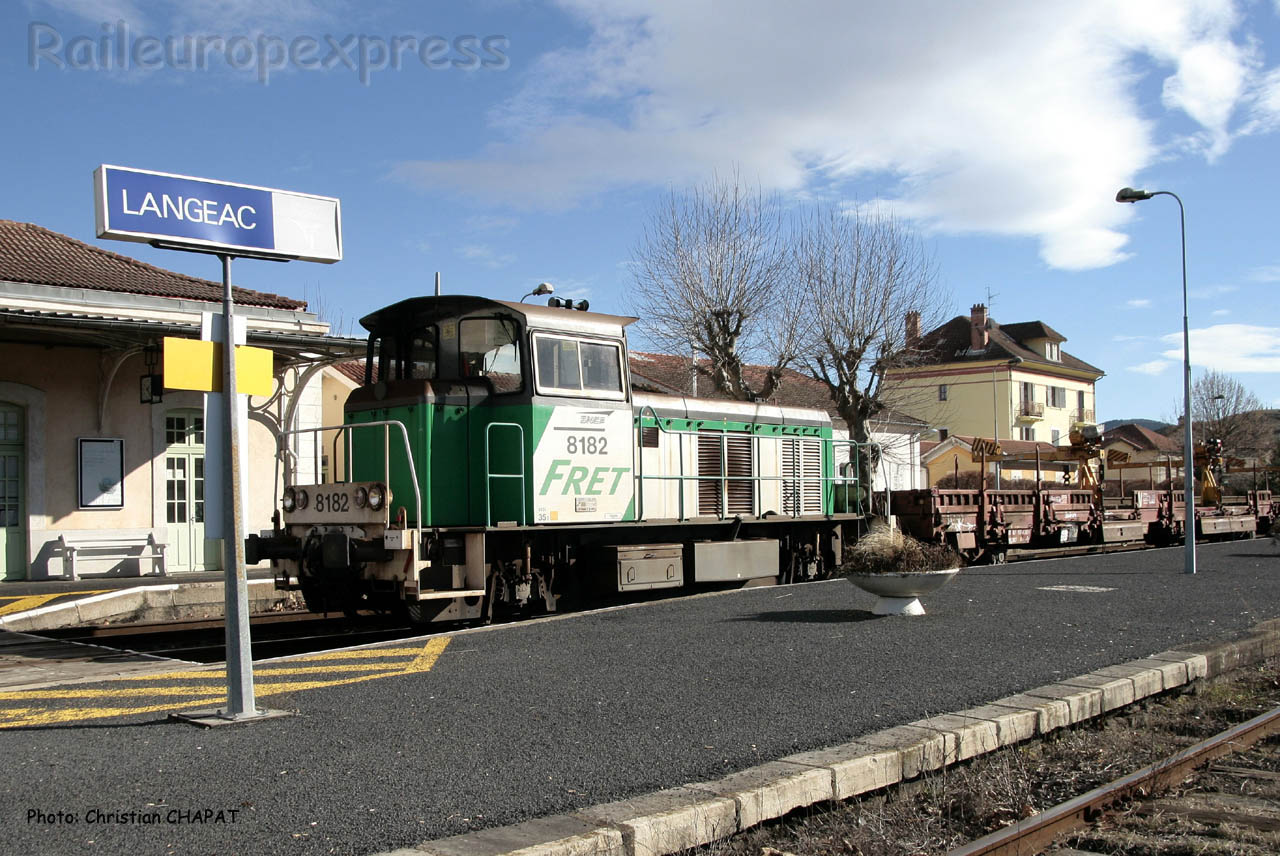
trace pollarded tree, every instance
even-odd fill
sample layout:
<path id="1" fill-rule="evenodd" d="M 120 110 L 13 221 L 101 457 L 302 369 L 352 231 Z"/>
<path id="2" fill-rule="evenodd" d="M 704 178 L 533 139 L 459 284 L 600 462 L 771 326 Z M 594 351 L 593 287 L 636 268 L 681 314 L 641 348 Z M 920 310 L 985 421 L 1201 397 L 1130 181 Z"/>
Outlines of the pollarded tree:
<path id="1" fill-rule="evenodd" d="M 668 354 L 690 353 L 707 360 L 715 388 L 733 399 L 746 401 L 765 400 L 775 393 L 785 368 L 796 358 L 796 332 L 799 322 L 783 233 L 781 207 L 777 198 L 746 188 L 735 174 L 731 181 L 716 179 L 681 192 L 672 191 L 660 206 L 651 212 L 642 237 L 631 254 L 635 284 L 632 303 L 651 342 Z M 747 362 L 763 364 L 768 370 L 754 387 L 743 371 Z"/>
<path id="2" fill-rule="evenodd" d="M 1250 455 L 1269 446 L 1266 423 L 1261 416 L 1262 405 L 1259 398 L 1234 377 L 1211 369 L 1193 382 L 1191 400 L 1193 423 L 1199 440 L 1220 439 L 1227 453 L 1233 455 Z"/>
<path id="3" fill-rule="evenodd" d="M 946 317 L 949 302 L 938 283 L 933 258 L 914 230 L 881 209 L 842 205 L 822 207 L 810 213 L 798 227 L 793 250 L 794 265 L 801 293 L 805 295 L 804 316 L 806 320 L 799 361 L 809 374 L 826 385 L 854 441 L 864 443 L 871 440 L 871 419 L 885 408 L 885 380 L 888 369 L 910 365 L 919 360 L 918 340 L 908 340 L 908 315 L 914 315 L 914 329 L 931 330 Z M 865 459 L 863 482 L 869 484 L 871 460 Z"/>

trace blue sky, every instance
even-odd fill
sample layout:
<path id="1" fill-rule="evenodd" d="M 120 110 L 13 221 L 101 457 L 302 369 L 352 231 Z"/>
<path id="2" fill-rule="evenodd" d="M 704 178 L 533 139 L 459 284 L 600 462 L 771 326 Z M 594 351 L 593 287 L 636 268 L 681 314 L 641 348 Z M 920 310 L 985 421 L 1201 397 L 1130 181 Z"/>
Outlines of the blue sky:
<path id="1" fill-rule="evenodd" d="M 666 190 L 734 172 L 800 206 L 814 200 L 878 201 L 913 221 L 933 249 L 956 315 L 991 295 L 992 315 L 1000 323 L 1041 319 L 1067 336 L 1066 350 L 1107 371 L 1098 388 L 1098 418 L 1166 417 L 1180 409 L 1181 279 L 1177 204 L 1164 196 L 1129 207 L 1112 201 L 1122 185 L 1175 191 L 1186 204 L 1193 366 L 1232 373 L 1270 406 L 1280 406 L 1279 246 L 1276 241 L 1277 133 L 1280 128 L 1280 0 L 1134 0 L 1064 4 L 1004 2 L 789 2 L 688 3 L 682 0 L 410 2 L 243 0 L 28 0 L 3 5 L 0 91 L 8 126 L 0 141 L 4 193 L 0 217 L 33 222 L 94 243 L 91 171 L 107 163 L 340 197 L 343 206 L 345 259 L 337 265 L 237 263 L 236 284 L 308 299 L 345 331 L 358 334 L 357 318 L 382 305 L 431 290 L 438 270 L 446 291 L 516 299 L 543 280 L 603 311 L 626 312 L 630 256 L 649 209 Z M 133 51 L 141 38 L 174 39 L 175 56 L 151 69 L 104 67 L 117 48 L 122 20 Z M 171 269 L 217 279 L 214 259 L 115 242 L 101 244 Z M 192 68 L 185 36 L 238 44 L 232 68 L 216 43 L 206 42 L 206 68 Z M 295 64 L 272 58 L 300 40 L 316 43 Z M 400 36 L 399 70 L 378 54 Z M 429 57 L 430 69 L 414 51 L 432 39 Z"/>

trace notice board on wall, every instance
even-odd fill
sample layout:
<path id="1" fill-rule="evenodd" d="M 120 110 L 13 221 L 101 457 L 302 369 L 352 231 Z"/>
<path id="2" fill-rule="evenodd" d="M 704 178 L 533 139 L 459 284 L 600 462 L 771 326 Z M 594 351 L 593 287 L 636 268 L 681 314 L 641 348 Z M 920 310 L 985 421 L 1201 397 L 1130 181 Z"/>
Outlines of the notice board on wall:
<path id="1" fill-rule="evenodd" d="M 78 504 L 80 508 L 122 508 L 124 504 L 124 494 L 123 477 L 124 473 L 123 450 L 124 440 L 119 438 L 78 438 Z"/>

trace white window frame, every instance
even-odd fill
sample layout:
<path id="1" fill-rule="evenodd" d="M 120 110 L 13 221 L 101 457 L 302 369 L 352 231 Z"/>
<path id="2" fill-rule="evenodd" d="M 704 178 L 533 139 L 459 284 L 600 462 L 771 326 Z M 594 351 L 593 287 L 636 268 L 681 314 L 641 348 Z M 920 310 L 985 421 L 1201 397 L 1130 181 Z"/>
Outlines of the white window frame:
<path id="1" fill-rule="evenodd" d="M 628 381 L 626 365 L 621 342 L 616 340 L 543 332 L 532 333 L 532 343 L 531 352 L 533 367 L 533 381 L 536 392 L 541 395 L 583 398 L 602 400 L 626 400 L 626 390 Z M 538 342 L 543 339 L 574 341 L 580 345 L 584 343 L 611 347 L 616 350 L 618 358 L 620 389 L 614 391 L 580 388 L 568 388 L 545 386 L 541 384 L 540 359 L 538 353 Z M 578 347 L 580 384 L 583 376 L 583 370 L 581 364 L 581 348 Z"/>

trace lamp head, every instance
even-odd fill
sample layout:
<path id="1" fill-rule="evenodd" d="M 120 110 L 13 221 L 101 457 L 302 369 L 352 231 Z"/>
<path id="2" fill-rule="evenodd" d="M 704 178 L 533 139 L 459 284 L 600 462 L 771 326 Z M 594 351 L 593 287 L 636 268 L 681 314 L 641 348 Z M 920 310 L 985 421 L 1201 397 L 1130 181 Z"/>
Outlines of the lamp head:
<path id="1" fill-rule="evenodd" d="M 1149 199 L 1154 195 L 1153 193 L 1128 187 L 1124 187 L 1117 192 L 1116 199 L 1117 202 L 1123 202 L 1132 203 Z"/>
<path id="2" fill-rule="evenodd" d="M 554 293 L 554 286 L 550 283 L 546 282 L 542 282 L 533 290 L 532 295 L 535 296 L 542 296 Z"/>

